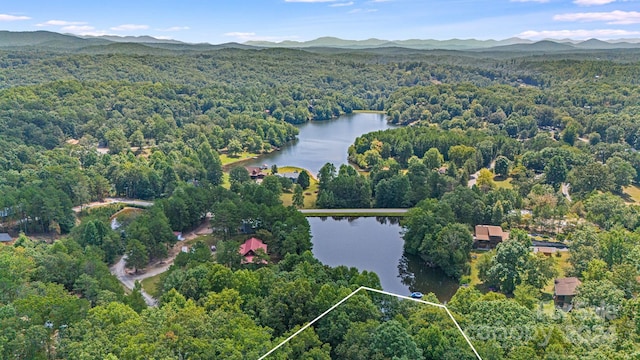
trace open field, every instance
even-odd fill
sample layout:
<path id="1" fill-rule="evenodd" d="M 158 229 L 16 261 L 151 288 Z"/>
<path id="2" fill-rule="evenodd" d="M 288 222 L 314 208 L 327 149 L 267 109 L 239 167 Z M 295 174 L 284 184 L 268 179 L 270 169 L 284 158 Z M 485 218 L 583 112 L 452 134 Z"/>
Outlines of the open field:
<path id="1" fill-rule="evenodd" d="M 147 278 L 141 281 L 142 288 L 150 295 L 156 298 L 160 295 L 159 293 L 160 288 L 159 290 L 160 281 L 162 274 L 159 274 L 152 277 Z"/>
<path id="2" fill-rule="evenodd" d="M 498 180 L 499 178 L 497 177 L 493 179 L 495 183 L 497 188 L 513 189 L 513 185 L 511 184 L 512 178 L 509 177 L 509 178 L 502 180 Z"/>
<path id="3" fill-rule="evenodd" d="M 318 182 L 311 173 L 307 170 L 310 177 L 310 187 L 303 190 L 304 198 L 304 209 L 311 209 L 315 207 L 316 199 L 317 201 Z M 283 193 L 281 197 L 284 206 L 289 206 L 293 204 L 293 190 L 289 193 Z M 289 166 L 278 167 L 278 173 L 294 172 L 297 171 L 299 172 L 305 170 L 305 169 L 297 167 Z"/>
<path id="4" fill-rule="evenodd" d="M 636 204 L 640 204 L 640 188 L 636 185 L 630 185 L 632 186 L 623 187 L 623 197 L 626 202 Z"/>
<path id="5" fill-rule="evenodd" d="M 234 156 L 230 156 L 227 154 L 220 154 L 219 157 L 223 166 L 229 165 L 235 163 L 244 161 L 252 159 L 259 156 L 261 154 L 246 152 L 246 151 Z"/>
<path id="6" fill-rule="evenodd" d="M 382 114 L 386 114 L 386 111 L 368 110 L 353 110 L 353 113 L 367 113 Z"/>

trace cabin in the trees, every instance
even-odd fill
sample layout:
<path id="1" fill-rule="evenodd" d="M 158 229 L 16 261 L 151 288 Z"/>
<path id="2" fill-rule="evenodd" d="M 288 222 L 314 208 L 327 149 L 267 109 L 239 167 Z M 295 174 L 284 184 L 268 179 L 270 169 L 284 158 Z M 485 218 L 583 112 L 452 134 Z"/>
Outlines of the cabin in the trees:
<path id="1" fill-rule="evenodd" d="M 246 166 L 245 168 L 248 172 L 250 177 L 252 180 L 263 179 L 266 175 L 261 167 L 250 166 Z"/>
<path id="2" fill-rule="evenodd" d="M 474 247 L 482 249 L 490 249 L 495 248 L 497 244 L 508 239 L 509 235 L 509 232 L 504 232 L 500 226 L 484 225 L 475 225 L 474 243 Z"/>
<path id="3" fill-rule="evenodd" d="M 561 308 L 566 311 L 570 311 L 572 308 L 572 301 L 577 292 L 576 290 L 579 285 L 581 285 L 581 281 L 576 277 L 569 277 L 567 278 L 559 278 L 555 279 L 554 296 L 554 302 L 556 306 Z"/>
<path id="4" fill-rule="evenodd" d="M 244 242 L 239 249 L 240 254 L 243 256 L 243 263 L 254 263 L 254 258 L 257 254 L 258 250 L 262 249 L 266 255 L 267 251 L 267 245 L 263 243 L 260 239 L 253 237 Z M 267 262 L 264 260 L 260 262 L 264 264 Z"/>

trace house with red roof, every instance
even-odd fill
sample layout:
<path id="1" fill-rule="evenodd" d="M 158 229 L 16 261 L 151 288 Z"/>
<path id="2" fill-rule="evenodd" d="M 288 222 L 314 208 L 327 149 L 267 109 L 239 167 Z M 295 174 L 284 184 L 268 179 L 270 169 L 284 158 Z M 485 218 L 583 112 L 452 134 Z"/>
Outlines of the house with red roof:
<path id="1" fill-rule="evenodd" d="M 243 263 L 253 263 L 254 258 L 257 254 L 257 252 L 260 248 L 266 255 L 267 251 L 267 245 L 263 243 L 260 239 L 253 237 L 241 244 L 239 250 L 240 254 L 244 257 Z M 263 259 L 261 263 L 267 263 Z"/>

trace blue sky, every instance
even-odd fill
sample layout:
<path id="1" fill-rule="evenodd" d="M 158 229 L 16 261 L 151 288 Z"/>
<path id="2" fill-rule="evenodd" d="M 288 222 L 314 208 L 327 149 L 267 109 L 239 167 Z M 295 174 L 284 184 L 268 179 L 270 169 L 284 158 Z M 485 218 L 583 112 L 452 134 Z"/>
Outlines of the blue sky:
<path id="1" fill-rule="evenodd" d="M 44 30 L 85 35 L 148 35 L 195 43 L 206 42 L 215 44 L 233 41 L 262 40 L 274 41 L 291 40 L 304 41 L 323 36 L 332 36 L 348 39 L 380 38 L 389 40 L 470 38 L 499 40 L 516 36 L 536 40 L 545 38 L 600 39 L 640 38 L 640 0 L 345 0 L 111 0 L 107 1 L 67 0 L 21 0 L 17 1 L 3 1 L 0 5 L 0 30 L 21 31 Z"/>

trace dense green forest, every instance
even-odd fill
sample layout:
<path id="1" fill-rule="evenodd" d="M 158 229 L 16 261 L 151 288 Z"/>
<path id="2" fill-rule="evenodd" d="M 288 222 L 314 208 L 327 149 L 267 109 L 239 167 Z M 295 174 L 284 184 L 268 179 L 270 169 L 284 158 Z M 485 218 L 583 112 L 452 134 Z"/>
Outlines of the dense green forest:
<path id="1" fill-rule="evenodd" d="M 283 147 L 299 133 L 294 124 L 331 118 L 358 110 L 383 111 L 398 128 L 366 134 L 356 139 L 348 154 L 354 166 L 326 164 L 318 175 L 317 207 L 411 207 L 403 222 L 405 248 L 469 286 L 462 286 L 447 304 L 484 359 L 631 359 L 639 357 L 640 202 L 630 190 L 640 178 L 640 65 L 630 52 L 583 52 L 540 56 L 517 53 L 293 50 L 280 49 L 252 50 L 227 49 L 184 52 L 120 44 L 69 51 L 16 49 L 0 51 L 0 230 L 17 235 L 14 245 L 0 247 L 0 358 L 18 359 L 256 359 L 359 286 L 382 287 L 376 274 L 351 268 L 325 266 L 312 256 L 309 223 L 295 208 L 282 206 L 281 196 L 292 184 L 270 175 L 257 185 L 241 172 L 232 173 L 227 185 L 222 159 L 245 153 L 257 155 Z M 476 358 L 446 313 L 440 309 L 363 292 L 353 298 L 272 356 L 278 359 L 471 359 Z M 128 267 L 134 270 L 165 258 L 176 241 L 173 231 L 188 231 L 209 220 L 218 246 L 214 257 L 207 243 L 196 242 L 189 253 L 181 253 L 158 283 L 158 306 L 147 307 L 139 286 L 127 294 L 107 267 L 126 253 Z M 540 307 L 546 285 L 558 274 L 555 258 L 532 254 L 527 231 L 545 233 L 570 246 L 567 273 L 583 281 L 571 312 Z M 155 200 L 155 205 L 132 216 L 115 231 L 109 221 L 120 206 L 75 211 L 71 208 L 110 196 Z M 511 240 L 473 259 L 471 229 L 476 224 L 500 225 L 511 230 Z M 246 233 L 257 233 L 270 248 L 253 263 L 243 264 L 237 250 Z M 469 284 L 473 262 L 482 287 Z"/>

